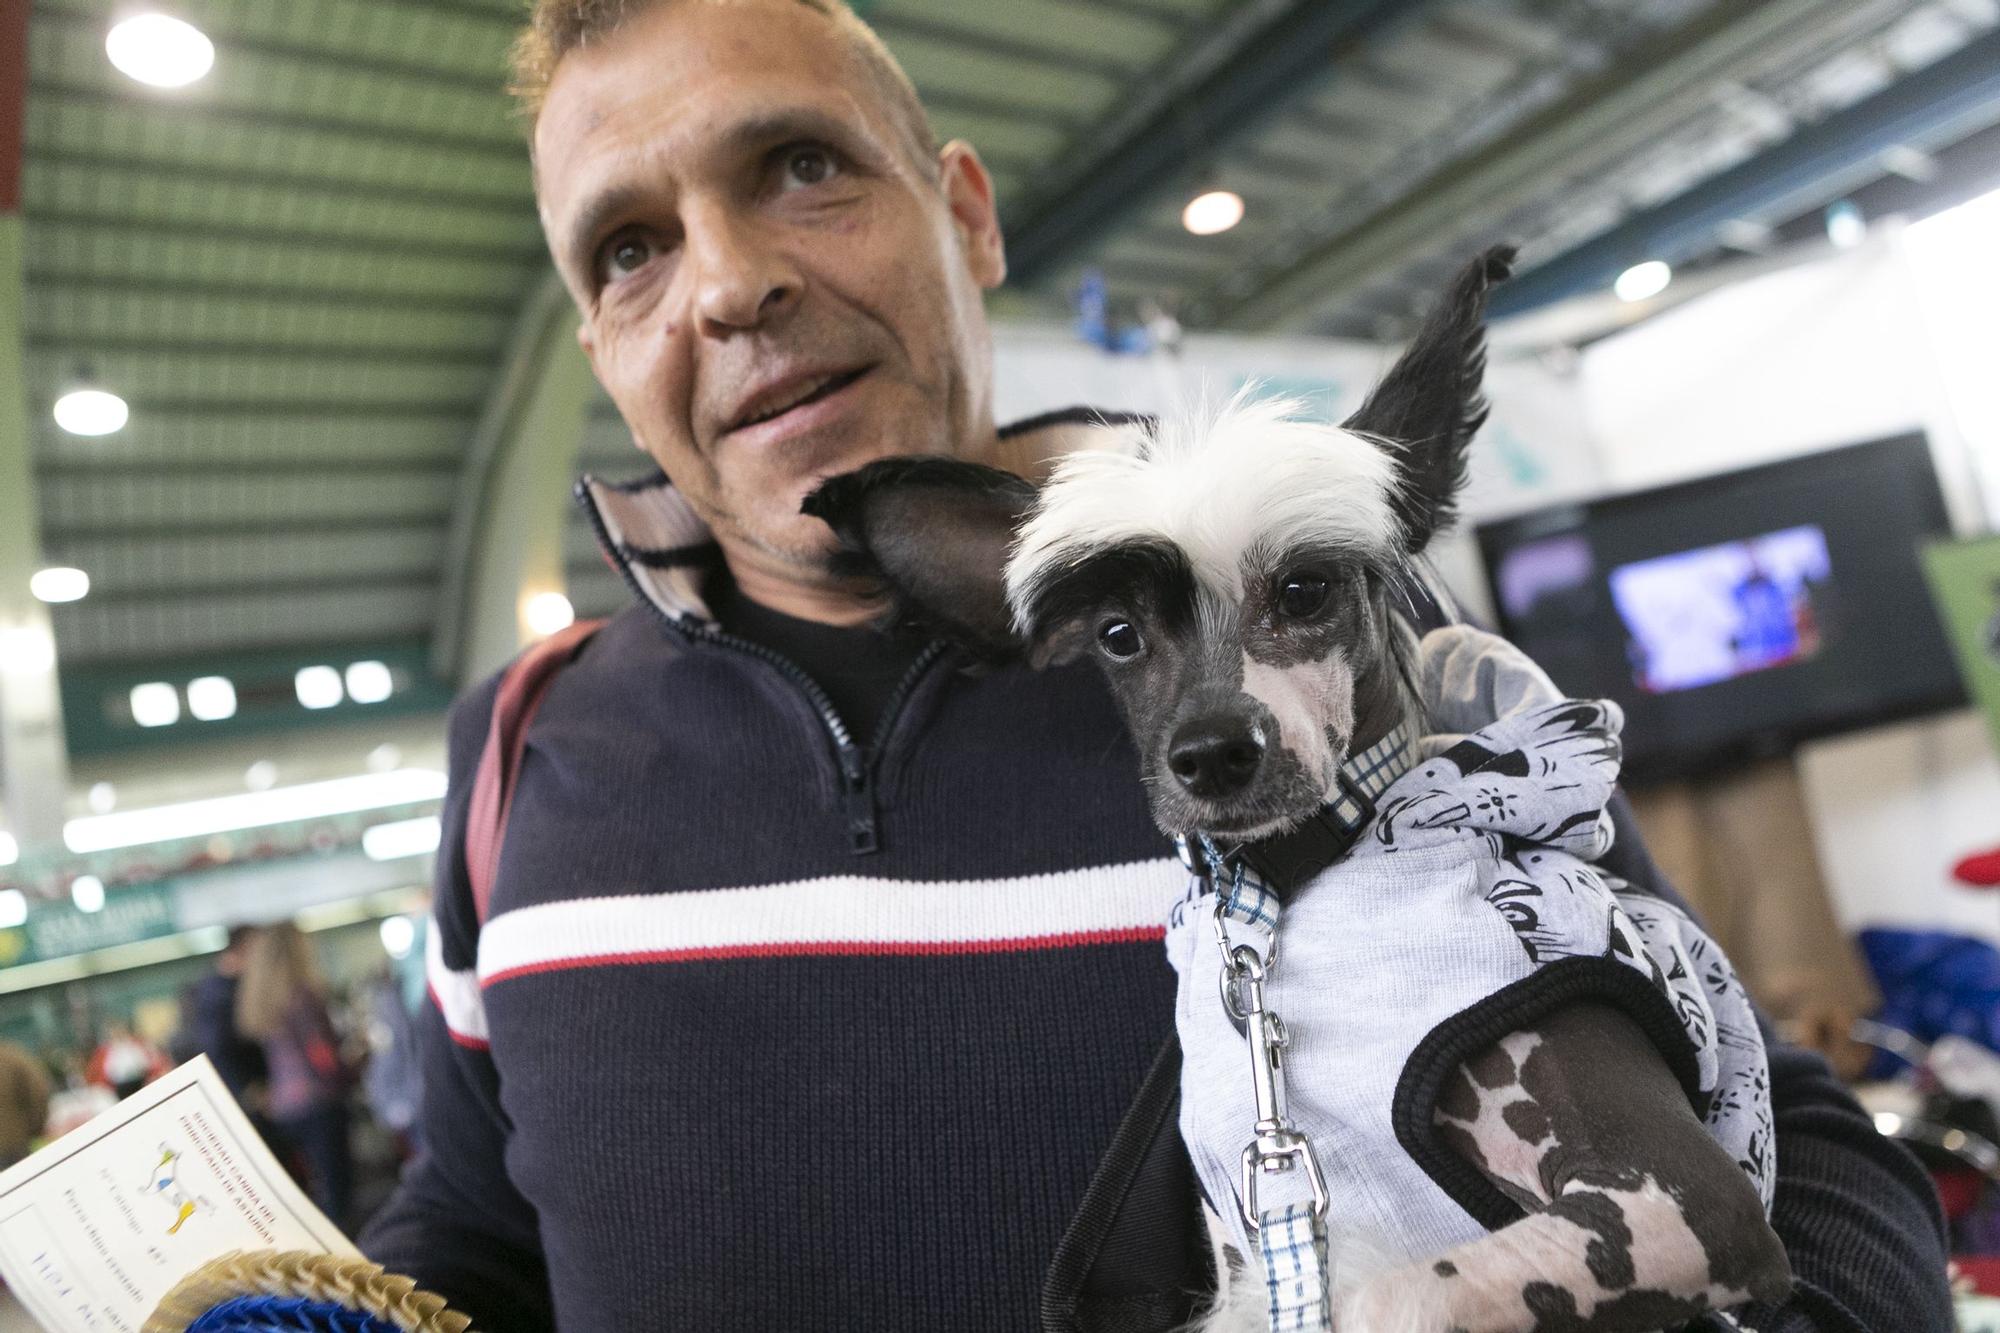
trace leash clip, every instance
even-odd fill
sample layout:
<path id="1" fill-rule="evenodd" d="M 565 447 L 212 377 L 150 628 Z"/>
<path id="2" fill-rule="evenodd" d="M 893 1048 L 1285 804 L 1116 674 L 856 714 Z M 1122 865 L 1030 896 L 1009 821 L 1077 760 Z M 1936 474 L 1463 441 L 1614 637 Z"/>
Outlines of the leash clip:
<path id="1" fill-rule="evenodd" d="M 1291 1039 L 1279 1015 L 1266 1006 L 1264 988 L 1271 960 L 1248 945 L 1225 947 L 1225 966 L 1220 976 L 1223 1007 L 1249 1045 L 1256 1110 L 1255 1137 L 1242 1151 L 1242 1184 L 1239 1206 L 1250 1233 L 1262 1226 L 1257 1199 L 1259 1177 L 1268 1174 L 1288 1173 L 1302 1165 L 1312 1192 L 1314 1218 L 1323 1218 L 1329 1206 L 1328 1191 L 1309 1139 L 1290 1124 L 1287 1112 L 1283 1054 Z M 1219 910 L 1215 919 L 1219 937 L 1227 939 Z"/>

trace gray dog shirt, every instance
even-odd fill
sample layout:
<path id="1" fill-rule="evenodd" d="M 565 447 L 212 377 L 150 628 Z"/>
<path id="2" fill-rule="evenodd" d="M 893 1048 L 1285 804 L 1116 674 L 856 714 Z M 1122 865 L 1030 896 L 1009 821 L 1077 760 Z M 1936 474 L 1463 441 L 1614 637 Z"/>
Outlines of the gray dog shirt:
<path id="1" fill-rule="evenodd" d="M 1419 672 L 1428 724 L 1416 764 L 1380 796 L 1374 820 L 1352 851 L 1295 893 L 1282 910 L 1280 956 L 1267 997 L 1290 1031 L 1286 1078 L 1291 1119 L 1312 1141 L 1332 1200 L 1327 1224 L 1336 1286 L 1359 1275 L 1341 1254 L 1367 1255 L 1366 1267 L 1427 1257 L 1475 1239 L 1520 1211 L 1430 1134 L 1431 1114 L 1442 1079 L 1505 1035 L 1568 1003 L 1609 1003 L 1631 1014 L 1659 1049 L 1714 1137 L 1753 1179 L 1769 1212 L 1776 1171 L 1765 1051 L 1749 1000 L 1724 954 L 1685 914 L 1592 866 L 1612 843 L 1608 803 L 1619 771 L 1621 712 L 1613 702 L 1562 699 L 1543 672 L 1508 643 L 1467 627 L 1450 626 L 1423 638 Z M 1173 911 L 1165 944 L 1180 978 L 1176 1020 L 1185 1057 L 1180 1128 L 1207 1196 L 1243 1254 L 1255 1252 L 1236 1204 L 1240 1161 L 1257 1116 L 1245 1042 L 1223 1010 L 1210 898 L 1197 880 Z M 1231 925 L 1231 934 L 1263 945 L 1253 928 Z"/>

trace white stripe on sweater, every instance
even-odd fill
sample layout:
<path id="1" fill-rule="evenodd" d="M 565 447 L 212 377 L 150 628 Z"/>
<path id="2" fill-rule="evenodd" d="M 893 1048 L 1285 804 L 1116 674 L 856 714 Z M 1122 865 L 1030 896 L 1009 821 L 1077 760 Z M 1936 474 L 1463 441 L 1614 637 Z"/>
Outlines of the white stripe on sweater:
<path id="1" fill-rule="evenodd" d="M 1173 904 L 1182 896 L 1186 874 L 1176 859 L 1161 859 L 1019 877 L 952 881 L 916 881 L 844 875 L 758 887 L 570 900 L 511 910 L 491 919 L 481 933 L 477 976 L 482 987 L 524 975 L 571 968 L 782 956 L 932 954 L 1021 951 L 1158 938 Z"/>
<path id="2" fill-rule="evenodd" d="M 427 927 L 425 949 L 426 979 L 430 995 L 439 1009 L 454 1040 L 475 1049 L 485 1049 L 488 1043 L 487 1021 L 476 973 L 472 970 L 451 970 L 443 959 L 442 934 L 434 917 Z"/>

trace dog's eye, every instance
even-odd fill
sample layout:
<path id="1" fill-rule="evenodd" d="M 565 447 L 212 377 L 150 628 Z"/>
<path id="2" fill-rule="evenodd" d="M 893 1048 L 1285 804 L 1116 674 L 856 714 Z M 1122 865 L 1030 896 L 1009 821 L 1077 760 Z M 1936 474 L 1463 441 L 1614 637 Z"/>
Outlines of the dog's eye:
<path id="1" fill-rule="evenodd" d="M 1143 647 L 1142 637 L 1133 625 L 1124 621 L 1110 621 L 1101 628 L 1098 636 L 1101 649 L 1111 658 L 1122 661 L 1136 657 Z"/>
<path id="2" fill-rule="evenodd" d="M 1304 619 L 1314 615 L 1325 606 L 1329 593 L 1329 583 L 1325 578 L 1312 574 L 1300 573 L 1285 577 L 1281 584 L 1277 601 L 1279 611 L 1289 618 Z"/>

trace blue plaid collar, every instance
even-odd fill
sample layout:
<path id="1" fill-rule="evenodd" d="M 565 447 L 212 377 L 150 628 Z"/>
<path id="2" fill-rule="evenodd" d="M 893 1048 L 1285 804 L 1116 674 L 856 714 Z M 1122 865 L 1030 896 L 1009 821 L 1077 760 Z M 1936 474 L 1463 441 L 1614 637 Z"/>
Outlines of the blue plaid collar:
<path id="1" fill-rule="evenodd" d="M 1230 865 L 1242 865 L 1282 899 L 1348 853 L 1374 816 L 1378 799 L 1394 782 L 1413 767 L 1419 758 L 1416 729 L 1407 719 L 1373 745 L 1347 759 L 1337 774 L 1337 795 L 1298 827 L 1235 847 L 1219 847 L 1200 834 L 1193 846 L 1185 835 L 1175 839 L 1184 863 L 1192 870 L 1215 873 Z"/>

